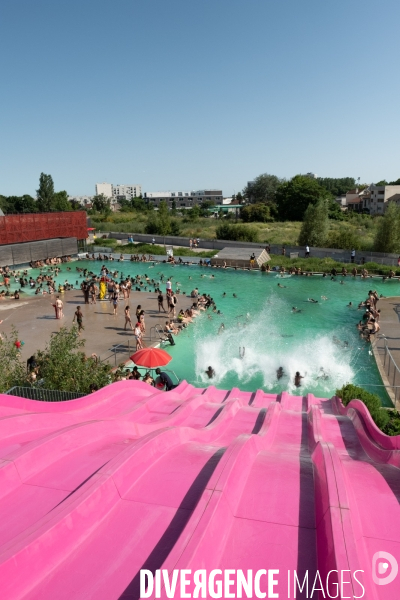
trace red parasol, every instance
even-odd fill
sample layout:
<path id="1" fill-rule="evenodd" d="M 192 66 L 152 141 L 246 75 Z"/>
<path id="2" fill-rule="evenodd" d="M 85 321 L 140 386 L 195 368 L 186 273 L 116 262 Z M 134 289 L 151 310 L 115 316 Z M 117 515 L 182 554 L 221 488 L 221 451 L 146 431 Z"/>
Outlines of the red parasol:
<path id="1" fill-rule="evenodd" d="M 154 348 L 150 347 L 139 350 L 133 354 L 130 358 L 135 364 L 149 368 L 153 368 L 167 365 L 173 358 L 165 351 L 159 348 Z"/>

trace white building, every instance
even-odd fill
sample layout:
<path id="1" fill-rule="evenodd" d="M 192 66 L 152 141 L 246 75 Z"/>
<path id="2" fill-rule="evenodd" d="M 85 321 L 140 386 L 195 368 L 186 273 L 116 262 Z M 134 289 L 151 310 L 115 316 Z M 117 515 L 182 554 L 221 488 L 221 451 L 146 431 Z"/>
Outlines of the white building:
<path id="1" fill-rule="evenodd" d="M 137 184 L 118 184 L 116 185 L 112 185 L 112 195 L 115 200 L 116 201 L 120 199 L 130 200 L 133 198 L 138 197 L 142 194 L 142 190 L 141 185 Z"/>
<path id="2" fill-rule="evenodd" d="M 186 191 L 152 192 L 145 192 L 143 196 L 144 200 L 149 204 L 149 203 L 156 207 L 158 207 L 161 201 L 165 201 L 170 209 L 172 207 L 174 202 L 177 209 L 186 208 L 190 208 L 195 205 L 200 204 L 204 201 L 212 201 L 216 204 L 220 204 L 223 200 L 223 195 L 222 190 L 201 190 L 199 191 Z"/>
<path id="3" fill-rule="evenodd" d="M 93 196 L 68 196 L 68 200 L 70 201 L 74 201 L 78 202 L 84 207 L 85 207 L 89 205 L 91 206 L 93 200 Z"/>
<path id="4" fill-rule="evenodd" d="M 112 198 L 113 194 L 113 186 L 112 184 L 103 182 L 104 183 L 96 183 L 96 195 L 101 195 L 102 193 L 105 197 L 109 198 Z"/>
<path id="5" fill-rule="evenodd" d="M 127 200 L 131 200 L 133 198 L 138 197 L 142 194 L 142 190 L 141 185 L 137 184 L 113 184 L 104 182 L 102 183 L 96 183 L 96 195 L 100 195 L 103 194 L 106 198 L 111 198 L 113 203 L 123 199 Z"/>

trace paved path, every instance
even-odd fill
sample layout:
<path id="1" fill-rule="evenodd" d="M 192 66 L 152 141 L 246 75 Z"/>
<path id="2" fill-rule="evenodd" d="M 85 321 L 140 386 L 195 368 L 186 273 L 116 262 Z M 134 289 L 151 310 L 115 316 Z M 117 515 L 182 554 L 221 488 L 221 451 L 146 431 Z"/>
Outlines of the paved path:
<path id="1" fill-rule="evenodd" d="M 373 345 L 374 352 L 381 375 L 384 380 L 385 385 L 395 386 L 400 386 L 400 372 L 394 377 L 395 370 L 388 356 L 385 357 L 385 339 L 388 348 L 396 364 L 400 367 L 400 297 L 392 297 L 383 299 L 378 302 L 378 308 L 381 312 L 380 321 L 380 335 Z M 400 409 L 400 387 L 397 392 L 398 401 L 396 403 L 396 408 Z M 389 394 L 394 402 L 395 401 L 394 390 L 389 388 Z"/>
<path id="2" fill-rule="evenodd" d="M 82 307 L 83 317 L 83 322 L 85 329 L 82 337 L 86 340 L 84 350 L 88 356 L 95 352 L 103 361 L 108 355 L 111 365 L 115 362 L 112 346 L 123 344 L 117 355 L 117 364 L 127 359 L 129 351 L 136 348 L 132 330 L 124 331 L 124 308 L 128 302 L 120 300 L 117 317 L 113 315 L 112 307 L 109 301 L 99 301 L 94 305 L 85 305 L 82 292 L 78 290 L 73 290 L 59 295 L 64 303 L 64 318 L 56 321 L 53 305 L 55 297 L 48 296 L 35 296 L 21 297 L 21 301 L 0 301 L 0 319 L 5 320 L 0 326 L 0 332 L 9 333 L 14 325 L 19 333 L 19 339 L 25 342 L 22 348 L 22 355 L 25 360 L 38 349 L 43 349 L 50 338 L 51 333 L 56 332 L 63 326 L 71 326 L 74 313 L 78 305 Z M 157 324 L 164 325 L 168 315 L 158 312 L 157 294 L 153 292 L 131 292 L 129 301 L 133 325 L 137 305 L 140 304 L 145 312 L 146 331 L 145 340 L 146 345 L 153 345 L 150 341 L 150 328 Z M 192 298 L 178 294 L 178 310 L 188 308 L 192 303 Z"/>

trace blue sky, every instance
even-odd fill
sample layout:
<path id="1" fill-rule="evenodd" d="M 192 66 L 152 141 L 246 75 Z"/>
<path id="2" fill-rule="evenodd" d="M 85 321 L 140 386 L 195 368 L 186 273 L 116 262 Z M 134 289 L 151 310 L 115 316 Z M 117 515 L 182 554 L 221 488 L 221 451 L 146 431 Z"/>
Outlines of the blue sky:
<path id="1" fill-rule="evenodd" d="M 141 183 L 144 191 L 221 187 L 225 195 L 242 190 L 247 181 L 264 172 L 286 177 L 311 171 L 321 176 L 355 176 L 366 182 L 400 178 L 399 143 L 400 107 L 399 48 L 400 3 L 396 0 L 141 0 L 0 0 L 0 56 L 2 90 L 0 96 L 0 195 L 35 193 L 41 171 L 52 174 L 57 190 L 65 189 L 71 194 L 93 194 L 95 182 Z"/>

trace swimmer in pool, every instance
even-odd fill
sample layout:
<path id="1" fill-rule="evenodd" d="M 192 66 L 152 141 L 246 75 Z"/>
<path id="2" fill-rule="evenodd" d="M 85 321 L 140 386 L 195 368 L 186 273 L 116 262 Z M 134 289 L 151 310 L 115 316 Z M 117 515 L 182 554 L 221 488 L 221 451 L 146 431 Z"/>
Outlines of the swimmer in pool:
<path id="1" fill-rule="evenodd" d="M 297 307 L 292 307 L 292 312 L 295 313 L 301 313 L 301 309 L 300 311 Z"/>
<path id="2" fill-rule="evenodd" d="M 215 372 L 213 368 L 210 365 L 207 370 L 204 372 L 208 375 L 209 379 L 213 378 L 215 376 Z"/>
<path id="3" fill-rule="evenodd" d="M 279 283 L 277 285 L 279 286 L 277 287 L 284 288 L 288 287 L 283 285 Z"/>
<path id="4" fill-rule="evenodd" d="M 245 354 L 245 347 L 239 347 L 239 358 L 242 359 L 244 358 Z"/>
<path id="5" fill-rule="evenodd" d="M 314 303 L 318 303 L 318 301 L 314 300 L 316 299 L 308 298 L 308 302 Z"/>
<path id="6" fill-rule="evenodd" d="M 301 385 L 301 379 L 302 379 L 305 377 L 300 375 L 300 372 L 297 371 L 294 378 L 294 384 L 296 387 L 300 387 Z"/>
<path id="7" fill-rule="evenodd" d="M 284 374 L 284 371 L 282 367 L 279 367 L 276 372 L 277 378 L 278 380 L 282 378 Z"/>

